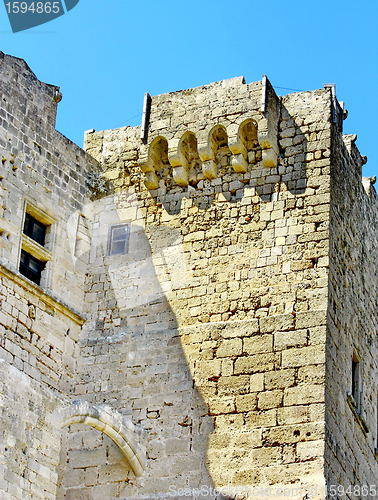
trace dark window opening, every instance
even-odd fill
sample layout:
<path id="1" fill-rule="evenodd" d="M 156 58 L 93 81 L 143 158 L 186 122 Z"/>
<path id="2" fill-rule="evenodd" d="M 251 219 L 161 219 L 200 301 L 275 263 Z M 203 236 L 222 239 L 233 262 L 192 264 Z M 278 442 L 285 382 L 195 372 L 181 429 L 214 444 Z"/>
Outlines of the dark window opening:
<path id="1" fill-rule="evenodd" d="M 129 224 L 119 225 L 111 226 L 109 233 L 108 248 L 108 255 L 124 254 L 128 252 L 128 248 L 130 227 Z"/>
<path id="2" fill-rule="evenodd" d="M 23 229 L 24 234 L 31 238 L 42 246 L 45 244 L 46 226 L 42 223 L 30 215 L 31 214 L 26 213 L 25 216 L 24 231 Z"/>
<path id="3" fill-rule="evenodd" d="M 361 392 L 361 376 L 360 372 L 361 368 L 359 361 L 354 357 L 352 360 L 352 395 L 358 412 L 361 412 L 362 395 Z"/>
<path id="4" fill-rule="evenodd" d="M 45 262 L 42 262 L 23 250 L 21 250 L 20 267 L 19 269 L 21 274 L 22 274 L 28 278 L 32 281 L 39 285 L 40 284 L 41 276 L 43 270 L 45 266 Z"/>

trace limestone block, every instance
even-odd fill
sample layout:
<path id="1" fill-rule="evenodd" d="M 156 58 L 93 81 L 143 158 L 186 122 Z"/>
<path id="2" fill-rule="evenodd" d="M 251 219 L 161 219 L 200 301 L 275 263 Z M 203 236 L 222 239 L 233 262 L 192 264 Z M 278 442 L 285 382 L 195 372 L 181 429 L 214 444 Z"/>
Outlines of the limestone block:
<path id="1" fill-rule="evenodd" d="M 259 411 L 261 410 L 249 411 L 245 419 L 246 428 L 250 428 L 254 429 L 259 428 L 265 428 L 272 427 L 277 425 L 277 409 L 270 409 L 272 410 Z"/>
<path id="2" fill-rule="evenodd" d="M 278 447 L 268 448 L 260 448 L 252 450 L 250 454 L 250 458 L 252 466 L 267 466 L 281 461 L 282 455 L 282 450 Z"/>
<path id="3" fill-rule="evenodd" d="M 208 440 L 208 444 L 209 448 L 214 449 L 224 449 L 229 447 L 231 441 L 232 435 L 231 433 L 221 432 L 215 432 L 211 433 Z"/>
<path id="4" fill-rule="evenodd" d="M 256 394 L 245 394 L 247 395 L 240 396 L 236 396 L 236 408 L 238 412 L 248 412 L 256 409 L 257 398 Z"/>
<path id="5" fill-rule="evenodd" d="M 283 370 L 268 372 L 264 374 L 264 380 L 265 388 L 268 390 L 279 388 L 285 388 L 289 387 L 295 383 L 295 370 L 291 369 L 286 369 L 288 370 Z"/>
<path id="6" fill-rule="evenodd" d="M 235 413 L 235 397 L 224 397 L 220 398 L 216 397 L 208 401 L 209 410 L 211 414 L 216 415 L 230 413 Z"/>
<path id="7" fill-rule="evenodd" d="M 303 366 L 298 369 L 298 384 L 323 384 L 325 377 L 325 365 L 310 365 L 308 366 Z"/>
<path id="8" fill-rule="evenodd" d="M 297 444 L 297 455 L 300 460 L 310 460 L 318 457 L 323 455 L 324 451 L 324 440 L 319 440 L 314 442 L 308 443 L 310 442 L 301 442 Z"/>
<path id="9" fill-rule="evenodd" d="M 217 176 L 217 167 L 216 163 L 212 160 L 207 160 L 209 161 L 204 161 L 202 165 L 202 171 L 206 179 L 215 179 Z"/>
<path id="10" fill-rule="evenodd" d="M 258 398 L 258 403 L 257 405 L 260 410 L 264 410 L 281 407 L 282 403 L 283 395 L 283 390 L 277 389 L 274 390 L 266 391 L 259 393 Z"/>
<path id="11" fill-rule="evenodd" d="M 296 328 L 305 328 L 314 327 L 326 324 L 326 310 L 321 310 L 317 311 L 299 312 L 296 316 Z"/>
<path id="12" fill-rule="evenodd" d="M 235 364 L 234 373 L 236 374 L 264 372 L 265 371 L 274 370 L 278 366 L 279 362 L 279 356 L 273 353 L 264 354 L 258 354 L 237 358 Z"/>
<path id="13" fill-rule="evenodd" d="M 233 434 L 232 437 L 232 445 L 236 448 L 246 448 L 244 449 L 258 448 L 262 446 L 261 436 L 262 432 L 261 429 L 256 429 L 252 431 L 246 431 L 237 433 L 237 435 Z"/>
<path id="14" fill-rule="evenodd" d="M 316 385 L 305 384 L 294 387 L 290 387 L 285 389 L 284 402 L 284 406 L 292 406 L 300 404 L 316 403 L 320 403 L 324 401 L 324 397 L 325 391 L 323 385 Z"/>
<path id="15" fill-rule="evenodd" d="M 250 379 L 248 375 L 242 375 L 238 376 L 220 377 L 218 381 L 218 392 L 220 396 L 229 396 L 235 394 L 245 394 L 249 392 L 250 388 Z"/>
<path id="16" fill-rule="evenodd" d="M 309 407 L 304 405 L 298 406 L 292 406 L 282 407 L 278 409 L 277 414 L 277 421 L 279 425 L 284 425 L 302 423 L 310 421 L 310 414 Z"/>
<path id="17" fill-rule="evenodd" d="M 243 351 L 248 354 L 252 354 L 272 352 L 273 350 L 273 335 L 266 334 L 266 335 L 255 336 L 248 338 L 244 338 L 243 343 Z"/>
<path id="18" fill-rule="evenodd" d="M 207 380 L 214 377 L 219 377 L 221 373 L 222 361 L 220 360 L 197 360 L 195 366 L 195 372 L 196 380 Z"/>
<path id="19" fill-rule="evenodd" d="M 263 439 L 265 438 L 267 444 L 272 444 L 278 442 L 283 443 L 310 442 L 319 440 L 323 437 L 325 432 L 324 423 L 320 422 L 316 422 L 312 423 L 299 423 L 297 424 L 277 427 L 273 427 L 263 430 Z"/>
<path id="20" fill-rule="evenodd" d="M 264 390 L 264 374 L 262 373 L 256 373 L 250 376 L 250 388 L 251 392 L 259 392 Z"/>
<path id="21" fill-rule="evenodd" d="M 260 319 L 260 328 L 261 332 L 265 333 L 277 331 L 285 331 L 294 329 L 294 316 L 291 314 L 286 314 L 284 315 L 278 315 Z"/>
<path id="22" fill-rule="evenodd" d="M 283 350 L 289 347 L 299 347 L 303 346 L 307 344 L 308 330 L 295 330 L 297 331 L 283 332 L 276 332 L 274 335 L 274 346 L 276 350 Z"/>
<path id="23" fill-rule="evenodd" d="M 273 168 L 277 166 L 278 162 L 278 157 L 276 152 L 271 148 L 267 149 L 263 149 L 262 153 L 262 157 L 264 164 L 266 168 Z"/>
<path id="24" fill-rule="evenodd" d="M 220 345 L 217 349 L 216 352 L 216 356 L 219 357 L 227 357 L 239 355 L 242 353 L 242 340 L 239 338 L 233 338 L 235 339 L 223 340 L 221 341 Z"/>
<path id="25" fill-rule="evenodd" d="M 234 475 L 234 479 L 235 483 L 241 487 L 259 484 L 261 483 L 264 477 L 262 473 L 261 468 L 257 467 L 254 468 L 250 468 L 237 471 Z"/>
<path id="26" fill-rule="evenodd" d="M 287 349 L 282 352 L 282 367 L 285 368 L 298 367 L 306 365 L 321 364 L 325 363 L 325 349 L 318 346 L 310 346 L 306 347 Z"/>

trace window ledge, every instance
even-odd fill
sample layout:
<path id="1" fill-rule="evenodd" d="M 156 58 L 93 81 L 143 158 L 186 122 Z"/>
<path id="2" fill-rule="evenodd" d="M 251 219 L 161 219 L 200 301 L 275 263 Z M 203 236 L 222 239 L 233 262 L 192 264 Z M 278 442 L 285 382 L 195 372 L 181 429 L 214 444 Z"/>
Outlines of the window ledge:
<path id="1" fill-rule="evenodd" d="M 77 311 L 57 297 L 50 291 L 42 288 L 21 274 L 16 270 L 11 269 L 1 258 L 0 265 L 0 274 L 5 276 L 27 291 L 33 294 L 46 304 L 63 314 L 79 325 L 83 325 L 87 319 L 81 312 Z"/>
<path id="2" fill-rule="evenodd" d="M 354 416 L 357 422 L 365 436 L 369 433 L 369 429 L 366 423 L 366 422 L 360 413 L 357 408 L 357 405 L 354 399 L 352 394 L 349 392 L 347 392 L 347 400 L 348 404 L 351 409 Z"/>
<path id="3" fill-rule="evenodd" d="M 30 214 L 33 217 L 45 225 L 50 225 L 55 224 L 56 220 L 35 206 L 30 203 L 26 200 L 26 213 Z"/>
<path id="4" fill-rule="evenodd" d="M 40 261 L 45 262 L 52 260 L 52 254 L 42 246 L 37 243 L 32 239 L 24 234 L 22 234 L 22 249 L 24 250 Z"/>

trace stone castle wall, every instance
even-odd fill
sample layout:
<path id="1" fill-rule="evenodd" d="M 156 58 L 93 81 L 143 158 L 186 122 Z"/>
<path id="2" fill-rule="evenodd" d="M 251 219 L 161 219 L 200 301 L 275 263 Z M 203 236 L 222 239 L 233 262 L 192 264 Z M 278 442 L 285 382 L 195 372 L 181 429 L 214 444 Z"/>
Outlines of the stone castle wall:
<path id="1" fill-rule="evenodd" d="M 330 226 L 330 273 L 328 319 L 326 390 L 327 422 L 326 458 L 328 482 L 345 490 L 357 487 L 356 494 L 360 485 L 366 485 L 365 496 L 367 491 L 373 495 L 377 479 L 377 462 L 375 456 L 377 445 L 377 336 L 377 216 L 378 198 L 371 178 L 361 178 L 361 167 L 364 161 L 355 144 L 356 136 L 344 136 L 344 142 L 339 135 L 335 135 L 332 177 L 332 194 Z M 360 369 L 360 390 L 362 394 L 361 407 L 354 410 L 347 393 L 352 393 L 352 357 L 358 358 Z"/>
<path id="2" fill-rule="evenodd" d="M 0 363 L 1 380 L 0 389 L 1 426 L 0 445 L 0 497 L 5 500 L 12 499 L 55 499 L 58 486 L 60 482 L 59 471 L 61 444 L 61 431 L 51 420 L 52 414 L 57 407 L 68 404 L 71 387 L 74 383 L 75 373 L 74 353 L 83 319 L 53 300 L 46 294 L 41 291 L 36 291 L 34 286 L 24 283 L 22 279 L 6 270 L 2 269 L 0 274 L 1 278 Z"/>
<path id="3" fill-rule="evenodd" d="M 61 431 L 50 419 L 54 410 L 70 401 L 69 395 L 75 383 L 75 366 L 74 353 L 84 318 L 80 315 L 84 296 L 84 277 L 82 260 L 74 255 L 78 209 L 85 205 L 86 193 L 85 177 L 98 165 L 91 157 L 55 130 L 56 103 L 54 99 L 59 88 L 39 82 L 24 61 L 0 53 L 0 198 L 0 278 L 1 282 L 0 345 L 0 498 L 5 499 L 55 499 L 60 478 L 59 469 L 61 442 Z M 33 245 L 23 234 L 24 217 L 27 211 L 48 225 L 45 248 L 39 249 L 42 259 L 48 259 L 39 287 L 19 273 L 20 252 L 24 245 Z"/>
<path id="4" fill-rule="evenodd" d="M 259 139 L 270 116 L 264 117 L 260 111 L 262 84 L 245 85 L 240 78 L 200 88 L 152 98 L 148 146 L 141 146 L 138 127 L 86 134 L 86 150 L 98 159 L 115 192 L 102 202 L 94 219 L 92 255 L 87 296 L 90 318 L 82 337 L 82 397 L 96 403 L 110 399 L 139 425 L 147 429 L 147 469 L 141 479 L 115 480 L 110 495 L 128 498 L 148 493 L 168 494 L 170 488 L 198 488 L 205 483 L 204 457 L 214 486 L 323 482 L 324 417 L 324 383 L 328 264 L 328 233 L 331 147 L 330 98 L 327 90 L 284 98 L 281 109 L 277 98 L 271 94 L 282 154 L 276 166 L 266 167 Z M 106 257 L 107 223 L 131 221 L 130 251 L 128 256 Z M 247 118 L 253 120 L 246 147 L 247 171 L 235 172 L 234 165 L 242 165 L 235 146 L 240 128 Z M 91 482 L 82 474 L 67 484 L 73 497 L 84 492 L 90 497 Z M 172 391 L 180 401 L 187 402 L 188 422 L 192 422 L 189 439 L 180 421 L 185 404 L 174 401 Z M 184 380 L 173 380 L 179 363 L 184 367 L 184 354 L 188 367 Z M 210 162 L 211 150 L 217 170 L 199 168 L 199 163 Z M 97 372 L 102 374 L 105 389 L 94 389 Z M 206 424 L 202 432 L 205 406 L 215 425 Z M 188 132 L 194 135 L 198 145 L 187 149 Z M 211 143 L 215 126 L 219 139 L 218 144 Z M 155 403 L 168 402 L 170 413 Z M 145 189 L 157 180 L 156 189 Z M 188 465 L 178 472 L 177 463 Z M 98 478 L 104 466 L 99 464 Z M 180 407 L 179 415 L 171 416 Z"/>
<path id="5" fill-rule="evenodd" d="M 261 487 L 291 487 L 291 498 L 304 499 L 307 485 L 317 486 L 316 498 L 325 498 L 324 485 L 376 484 L 376 390 L 374 332 L 377 326 L 375 287 L 376 193 L 369 180 L 360 181 L 362 160 L 350 137 L 341 138 L 340 123 L 342 111 L 329 89 L 277 97 L 267 78 L 247 85 L 241 77 L 193 89 L 152 97 L 143 141 L 140 127 L 85 133 L 85 153 L 54 129 L 59 88 L 39 82 L 24 61 L 1 54 L 1 175 L 2 213 L 0 219 L 2 299 L 0 350 L 1 383 L 0 496 L 6 500 L 33 498 L 67 500 L 176 497 L 203 487 L 245 488 Z M 48 225 L 47 243 L 38 255 L 48 261 L 39 287 L 18 272 L 20 249 L 33 247 L 22 232 L 25 211 Z M 125 223 L 129 229 L 128 253 L 110 256 L 109 237 L 112 226 Z M 362 407 L 355 407 L 352 396 L 352 359 L 358 360 L 363 384 Z"/>
<path id="6" fill-rule="evenodd" d="M 87 203 L 88 184 L 91 179 L 90 174 L 98 168 L 95 160 L 61 134 L 55 130 L 55 117 L 57 104 L 54 100 L 59 87 L 45 84 L 37 80 L 24 61 L 0 53 L 1 69 L 1 149 L 2 157 L 0 171 L 2 204 L 0 221 L 1 227 L 1 263 L 17 273 L 19 266 L 20 244 L 26 204 L 40 211 L 43 219 L 44 214 L 50 218 L 46 222 L 51 229 L 47 237 L 46 250 L 54 253 L 48 260 L 41 284 L 57 298 L 78 310 L 82 309 L 83 297 L 83 269 L 77 259 L 73 259 L 78 220 L 78 214 Z"/>

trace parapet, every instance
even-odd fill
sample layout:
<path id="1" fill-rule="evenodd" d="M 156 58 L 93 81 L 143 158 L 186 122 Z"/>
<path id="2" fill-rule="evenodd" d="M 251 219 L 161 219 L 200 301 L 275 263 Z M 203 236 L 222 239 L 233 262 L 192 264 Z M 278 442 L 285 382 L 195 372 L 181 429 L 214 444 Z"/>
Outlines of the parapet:
<path id="1" fill-rule="evenodd" d="M 277 137 L 280 102 L 265 75 L 261 82 L 246 84 L 243 77 L 239 77 L 188 90 L 152 97 L 150 113 L 144 114 L 149 121 L 148 132 L 140 149 L 140 166 L 143 172 L 146 187 L 151 190 L 159 188 L 159 179 L 164 178 L 172 166 L 173 179 L 176 184 L 183 187 L 194 186 L 202 179 L 215 179 L 218 174 L 218 168 L 231 165 L 235 173 L 246 174 L 248 169 L 248 163 L 256 163 L 262 158 L 264 165 L 269 168 L 277 166 L 277 158 L 279 151 Z"/>
<path id="2" fill-rule="evenodd" d="M 57 108 L 57 104 L 61 101 L 62 95 L 57 86 L 44 83 L 38 80 L 36 76 L 24 60 L 19 58 L 8 55 L 0 51 L 0 88 L 1 94 L 6 94 L 11 95 L 17 98 L 19 106 L 12 106 L 13 112 L 17 114 L 17 119 L 24 123 L 26 120 L 28 125 L 34 122 L 43 121 L 55 127 Z"/>
<path id="3" fill-rule="evenodd" d="M 290 191 L 290 195 L 303 194 L 309 181 L 310 169 L 314 178 L 319 175 L 318 168 L 329 168 L 331 152 L 331 136 L 333 131 L 341 136 L 339 127 L 342 109 L 328 88 L 291 94 L 283 97 L 277 96 L 267 77 L 263 76 L 261 81 L 246 84 L 242 76 L 191 89 L 150 97 L 146 94 L 142 127 L 125 127 L 120 129 L 96 132 L 90 130 L 85 137 L 85 149 L 102 164 L 105 174 L 115 188 L 133 184 L 138 186 L 137 191 L 148 190 L 151 196 L 172 212 L 181 198 L 187 196 L 195 198 L 203 196 L 203 204 L 211 203 L 210 198 L 241 199 L 247 186 L 251 196 L 258 195 L 265 201 L 274 201 L 279 191 Z"/>

